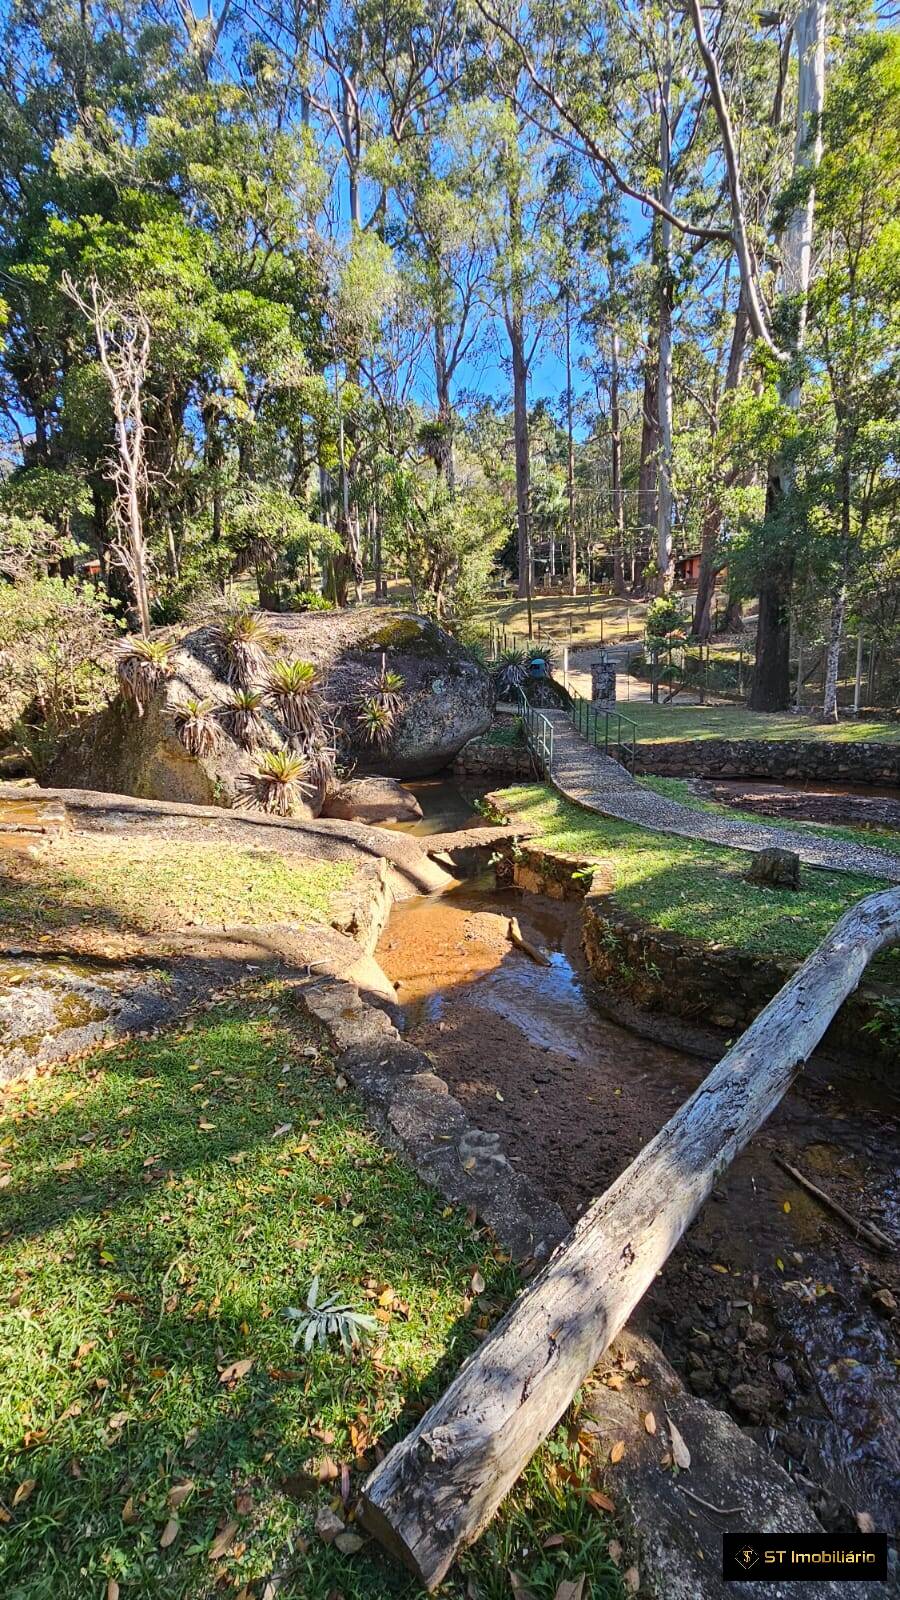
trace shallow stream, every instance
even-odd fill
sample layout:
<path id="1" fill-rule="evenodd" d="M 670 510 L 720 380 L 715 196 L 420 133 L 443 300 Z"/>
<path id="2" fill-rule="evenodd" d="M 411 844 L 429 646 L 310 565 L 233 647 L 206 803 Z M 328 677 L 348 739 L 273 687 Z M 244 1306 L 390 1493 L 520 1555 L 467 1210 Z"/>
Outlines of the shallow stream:
<path id="1" fill-rule="evenodd" d="M 900 1235 L 900 1185 L 896 1168 L 897 1107 L 812 1068 L 727 1173 L 639 1309 L 639 1316 L 695 1391 L 725 1406 L 804 1481 L 817 1512 L 836 1526 L 849 1526 L 849 1514 L 868 1510 L 879 1527 L 895 1527 L 900 1496 L 900 1352 L 897 1319 L 881 1311 L 874 1297 L 886 1287 L 900 1300 L 895 1258 L 880 1259 L 859 1248 L 847 1230 L 775 1165 L 774 1154 L 785 1157 L 857 1213 Z M 506 1154 L 573 1219 L 619 1175 L 703 1078 L 711 1063 L 646 1040 L 602 1017 L 590 1004 L 590 979 L 581 959 L 579 906 L 494 887 L 493 873 L 395 906 L 375 954 L 396 989 L 399 1022 L 409 1039 L 432 1054 L 438 1070 L 477 1123 L 500 1134 Z M 540 966 L 511 944 L 507 932 L 514 915 L 527 939 L 546 950 L 551 965 Z"/>

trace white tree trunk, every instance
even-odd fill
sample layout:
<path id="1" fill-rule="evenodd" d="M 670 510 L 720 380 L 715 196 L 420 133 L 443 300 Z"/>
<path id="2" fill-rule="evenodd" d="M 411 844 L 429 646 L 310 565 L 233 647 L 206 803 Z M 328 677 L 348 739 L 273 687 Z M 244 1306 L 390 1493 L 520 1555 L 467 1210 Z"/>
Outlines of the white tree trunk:
<path id="1" fill-rule="evenodd" d="M 829 637 L 826 652 L 825 678 L 823 700 L 823 720 L 836 722 L 838 718 L 837 694 L 840 652 L 843 636 L 847 605 L 847 594 L 846 585 L 842 584 L 833 598 L 830 615 Z"/>
<path id="2" fill-rule="evenodd" d="M 665 215 L 660 221 L 660 304 L 657 382 L 657 409 L 660 437 L 657 522 L 657 558 L 659 591 L 664 592 L 671 588 L 673 495 L 672 490 L 673 440 L 672 351 L 672 225 Z M 665 20 L 665 52 L 660 99 L 660 167 L 662 175 L 660 198 L 667 210 L 671 210 L 673 199 L 671 168 L 671 93 L 672 71 L 671 44 L 671 13 L 667 4 Z"/>
<path id="3" fill-rule="evenodd" d="M 818 168 L 823 147 L 818 125 L 824 106 L 826 0 L 809 0 L 798 15 L 795 27 L 798 67 L 798 95 L 794 163 L 794 175 L 810 168 Z M 792 346 L 798 352 L 803 346 L 806 326 L 809 284 L 811 280 L 815 191 L 811 188 L 805 204 L 795 209 L 788 220 L 782 243 L 781 292 L 795 302 L 797 318 Z M 800 384 L 795 380 L 785 394 L 786 403 L 795 411 L 800 406 Z"/>
<path id="4" fill-rule="evenodd" d="M 431 1590 L 441 1581 L 461 1548 L 474 1541 L 659 1271 L 725 1169 L 780 1102 L 846 996 L 854 991 L 871 957 L 900 939 L 900 888 L 867 896 L 847 913 L 662 1130 L 583 1218 L 431 1410 L 368 1477 L 359 1507 L 363 1524 Z"/>

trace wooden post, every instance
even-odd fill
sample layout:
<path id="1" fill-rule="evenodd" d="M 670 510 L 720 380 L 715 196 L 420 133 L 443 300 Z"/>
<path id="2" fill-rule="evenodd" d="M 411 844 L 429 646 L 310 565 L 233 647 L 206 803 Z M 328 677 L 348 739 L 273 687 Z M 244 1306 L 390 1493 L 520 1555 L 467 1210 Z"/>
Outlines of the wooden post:
<path id="1" fill-rule="evenodd" d="M 567 691 L 569 686 L 569 647 L 564 645 L 563 652 L 563 686 Z"/>
<path id="2" fill-rule="evenodd" d="M 364 1486 L 359 1511 L 363 1524 L 431 1590 L 440 1583 L 460 1550 L 477 1538 L 531 1457 L 644 1294 L 727 1167 L 780 1102 L 847 995 L 854 991 L 870 959 L 900 939 L 900 887 L 869 895 L 849 910 L 672 1118 L 604 1195 L 595 1202 L 433 1407 L 375 1469 Z"/>

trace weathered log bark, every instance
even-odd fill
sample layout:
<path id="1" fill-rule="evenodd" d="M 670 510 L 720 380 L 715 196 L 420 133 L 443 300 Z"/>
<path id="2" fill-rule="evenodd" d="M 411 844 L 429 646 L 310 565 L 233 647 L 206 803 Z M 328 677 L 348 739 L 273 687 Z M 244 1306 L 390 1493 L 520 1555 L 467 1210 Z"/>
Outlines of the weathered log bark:
<path id="1" fill-rule="evenodd" d="M 368 1477 L 359 1510 L 363 1524 L 431 1590 L 441 1581 L 461 1548 L 474 1541 L 658 1272 L 725 1169 L 780 1102 L 846 996 L 854 991 L 871 957 L 900 939 L 900 888 L 869 895 L 847 913 L 662 1130 L 583 1218 L 431 1410 Z"/>

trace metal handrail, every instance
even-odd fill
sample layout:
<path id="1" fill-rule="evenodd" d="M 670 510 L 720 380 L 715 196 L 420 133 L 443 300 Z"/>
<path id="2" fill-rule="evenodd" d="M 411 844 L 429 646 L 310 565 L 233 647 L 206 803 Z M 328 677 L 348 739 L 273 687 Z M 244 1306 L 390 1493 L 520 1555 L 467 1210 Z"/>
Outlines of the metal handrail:
<path id="1" fill-rule="evenodd" d="M 526 741 L 532 753 L 537 759 L 544 776 L 548 778 L 552 777 L 553 757 L 553 725 L 549 718 L 530 704 L 524 691 L 521 687 L 517 690 L 519 710 L 525 732 Z"/>
<path id="2" fill-rule="evenodd" d="M 585 738 L 608 755 L 612 745 L 619 753 L 618 758 L 634 777 L 636 764 L 637 723 L 617 711 L 600 711 L 574 689 L 569 688 L 570 714 L 574 727 Z M 615 737 L 611 737 L 611 721 L 614 717 L 616 722 Z M 631 730 L 630 737 L 623 738 L 623 724 Z"/>

